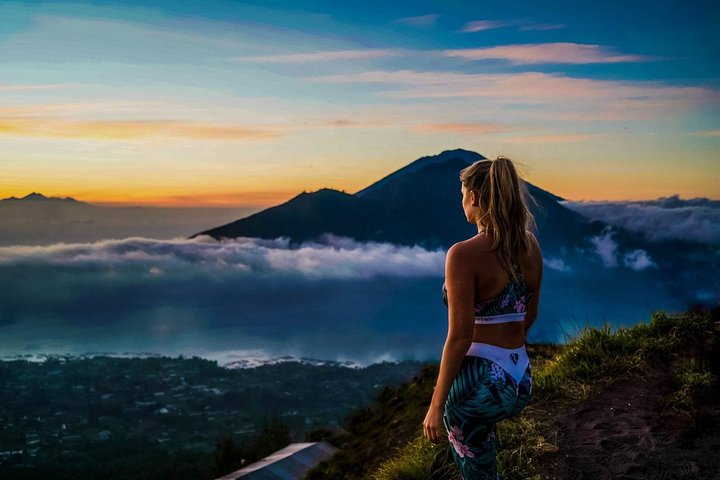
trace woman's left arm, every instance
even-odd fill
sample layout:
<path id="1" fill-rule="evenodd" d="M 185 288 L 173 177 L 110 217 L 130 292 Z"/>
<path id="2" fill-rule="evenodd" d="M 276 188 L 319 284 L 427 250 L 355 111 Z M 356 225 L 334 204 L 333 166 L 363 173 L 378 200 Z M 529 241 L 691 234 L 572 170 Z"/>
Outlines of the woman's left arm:
<path id="1" fill-rule="evenodd" d="M 446 257 L 445 275 L 448 303 L 448 334 L 444 345 L 441 359 L 438 379 L 434 390 L 430 406 L 423 424 L 423 434 L 434 443 L 438 443 L 443 435 L 442 419 L 444 405 L 453 382 L 472 341 L 474 322 L 474 275 L 472 269 L 472 262 L 467 262 L 467 246 L 457 242 L 448 251 Z"/>

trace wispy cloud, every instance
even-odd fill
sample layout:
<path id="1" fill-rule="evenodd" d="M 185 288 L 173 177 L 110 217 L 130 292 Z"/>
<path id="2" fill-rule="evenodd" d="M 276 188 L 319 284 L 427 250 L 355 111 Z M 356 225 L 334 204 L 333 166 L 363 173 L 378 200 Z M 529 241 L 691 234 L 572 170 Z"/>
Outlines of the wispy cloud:
<path id="1" fill-rule="evenodd" d="M 315 52 L 264 55 L 260 56 L 248 56 L 232 57 L 228 60 L 247 62 L 282 63 L 292 63 L 319 62 L 346 60 L 355 60 L 385 58 L 405 53 L 405 50 L 399 49 L 356 49 L 352 50 L 338 50 Z"/>
<path id="2" fill-rule="evenodd" d="M 547 143 L 574 143 L 586 141 L 607 136 L 606 134 L 544 134 L 546 135 L 519 136 L 500 138 L 494 139 L 497 141 L 509 143 L 524 144 Z"/>
<path id="3" fill-rule="evenodd" d="M 720 137 L 720 130 L 708 130 L 707 131 L 703 131 L 691 132 L 687 135 L 704 137 L 709 137 L 713 138 Z"/>
<path id="4" fill-rule="evenodd" d="M 213 57 L 218 53 L 227 54 L 250 48 L 266 48 L 288 44 L 300 30 L 290 29 L 277 29 L 270 23 L 241 22 L 229 30 L 227 21 L 215 21 L 198 16 L 187 21 L 170 22 L 158 15 L 156 9 L 146 8 L 144 16 L 140 11 L 141 7 L 137 6 L 132 9 L 137 20 L 110 17 L 112 13 L 97 15 L 102 9 L 83 15 L 38 12 L 32 15 L 32 28 L 21 31 L 3 41 L 0 49 L 34 49 L 43 54 L 40 58 L 46 58 L 59 52 L 72 52 L 71 56 L 59 56 L 58 61 L 86 58 L 107 60 L 108 55 L 122 53 L 123 59 L 129 63 L 147 60 L 157 60 L 157 55 L 161 55 L 162 60 L 186 60 Z M 328 24 L 336 24 L 330 16 L 312 13 L 304 18 L 316 18 Z M 87 42 L 87 37 L 92 37 L 94 42 Z"/>
<path id="5" fill-rule="evenodd" d="M 442 50 L 442 55 L 450 57 L 458 57 L 470 60 L 480 60 L 495 59 L 504 60 L 514 64 L 581 64 L 604 63 L 639 62 L 657 60 L 657 58 L 649 56 L 621 54 L 608 47 L 600 45 L 559 42 L 555 43 L 503 45 L 483 48 Z"/>
<path id="6" fill-rule="evenodd" d="M 623 257 L 623 262 L 626 267 L 636 271 L 641 271 L 650 268 L 658 268 L 657 264 L 650 258 L 647 252 L 641 249 L 637 249 L 627 253 Z"/>
<path id="7" fill-rule="evenodd" d="M 529 24 L 520 25 L 517 30 L 524 31 L 545 31 L 562 29 L 568 27 L 564 24 L 550 23 L 527 23 Z"/>
<path id="8" fill-rule="evenodd" d="M 21 91 L 48 90 L 52 90 L 61 89 L 66 87 L 70 84 L 0 84 L 0 92 Z"/>
<path id="9" fill-rule="evenodd" d="M 15 117 L 35 117 L 58 113 L 65 115 L 91 112 L 96 113 L 101 113 L 136 112 L 146 110 L 151 108 L 156 109 L 159 107 L 167 106 L 169 103 L 161 100 L 100 100 L 96 101 L 85 101 L 53 103 L 48 102 L 39 104 L 19 105 L 10 105 L 0 106 L 0 118 Z"/>
<path id="10" fill-rule="evenodd" d="M 411 129 L 419 133 L 443 133 L 480 134 L 506 132 L 519 129 L 517 126 L 504 124 L 479 122 L 477 123 L 443 123 L 421 124 L 415 126 Z"/>
<path id="11" fill-rule="evenodd" d="M 197 140 L 226 140 L 230 141 L 245 140 L 253 141 L 260 140 L 271 140 L 281 136 L 285 133 L 279 128 L 274 129 L 251 126 L 215 124 L 174 120 L 114 120 L 80 121 L 46 117 L 44 118 L 10 118 L 0 119 L 0 135 L 67 138 L 76 138 L 90 140 L 128 140 L 159 137 L 191 138 Z"/>
<path id="12" fill-rule="evenodd" d="M 440 15 L 438 14 L 428 14 L 419 16 L 405 17 L 393 20 L 393 23 L 397 23 L 406 25 L 414 27 L 425 27 L 435 25 L 436 22 Z"/>
<path id="13" fill-rule="evenodd" d="M 470 33 L 515 26 L 520 31 L 544 31 L 561 29 L 566 27 L 566 25 L 557 23 L 538 23 L 528 19 L 513 19 L 511 20 L 476 20 L 465 23 L 460 30 L 463 33 Z"/>
<path id="14" fill-rule="evenodd" d="M 570 271 L 571 269 L 569 265 L 565 263 L 563 259 L 559 258 L 543 257 L 543 265 L 551 269 L 559 271 L 566 272 Z"/>
<path id="15" fill-rule="evenodd" d="M 600 258 L 604 266 L 610 268 L 616 267 L 618 265 L 617 254 L 618 245 L 613 238 L 614 233 L 611 227 L 606 227 L 600 235 L 594 236 L 589 239 L 590 243 L 595 247 L 595 252 Z"/>
<path id="16" fill-rule="evenodd" d="M 502 60 L 515 64 L 579 64 L 659 61 L 659 57 L 642 55 L 622 54 L 607 46 L 564 42 L 550 43 L 501 45 L 491 47 L 460 49 L 434 50 L 425 51 L 393 48 L 381 49 L 358 49 L 311 52 L 283 53 L 254 56 L 237 56 L 228 58 L 232 61 L 274 63 L 295 63 L 386 58 L 399 55 L 426 56 L 457 57 L 472 61 L 483 60 Z"/>
<path id="17" fill-rule="evenodd" d="M 619 266 L 619 258 L 618 244 L 613 238 L 614 232 L 612 226 L 606 226 L 599 236 L 590 237 L 590 242 L 594 245 L 595 251 L 600 258 L 604 266 L 608 268 L 613 268 Z M 657 264 L 653 261 L 645 250 L 637 249 L 621 254 L 622 264 L 626 267 L 636 271 L 641 271 L 651 267 L 658 268 Z"/>
<path id="18" fill-rule="evenodd" d="M 175 108 L 175 104 L 161 100 L 102 100 L 94 102 L 51 103 L 22 106 L 0 106 L 0 135 L 4 133 L 20 136 L 36 136 L 99 139 L 128 139 L 152 136 L 185 136 L 192 138 L 214 140 L 252 138 L 256 132 L 256 138 L 275 138 L 297 130 L 346 128 L 366 129 L 402 126 L 404 116 L 390 119 L 388 112 L 391 106 L 384 107 L 382 117 L 369 108 L 367 113 L 354 112 L 348 117 L 325 114 L 303 114 L 296 116 L 285 115 L 283 124 L 273 124 L 260 127 L 254 125 L 246 128 L 216 123 L 188 122 L 177 120 L 166 120 L 144 121 L 137 120 L 79 121 L 66 118 L 70 116 L 77 117 L 86 114 L 139 114 L 150 109 Z M 190 108 L 181 112 L 191 116 L 195 112 Z"/>
<path id="19" fill-rule="evenodd" d="M 405 69 L 396 71 L 376 70 L 354 73 L 309 77 L 304 77 L 309 81 L 335 83 L 359 83 L 382 84 L 406 87 L 378 91 L 376 95 L 393 99 L 428 98 L 481 97 L 492 103 L 515 102 L 530 104 L 554 103 L 554 107 L 564 104 L 577 110 L 579 106 L 597 107 L 603 110 L 635 110 L 644 108 L 656 113 L 663 112 L 677 113 L 677 110 L 720 103 L 720 91 L 711 88 L 690 86 L 672 86 L 657 82 L 604 80 L 570 77 L 562 75 L 539 72 L 529 72 L 502 74 L 439 72 L 424 72 Z"/>
<path id="20" fill-rule="evenodd" d="M 519 130 L 520 126 L 485 122 L 414 124 L 406 118 L 407 113 L 391 114 L 392 106 L 388 105 L 380 117 L 369 109 L 367 113 L 358 112 L 349 117 L 338 117 L 330 115 L 300 115 L 286 118 L 286 123 L 257 126 L 242 126 L 172 120 L 101 120 L 78 121 L 51 115 L 58 114 L 96 112 L 137 112 L 147 108 L 160 106 L 163 102 L 108 102 L 55 104 L 26 107 L 0 107 L 0 136 L 62 138 L 70 138 L 91 140 L 128 141 L 150 138 L 177 138 L 215 141 L 272 140 L 302 131 L 329 129 L 362 129 L 402 128 L 418 133 L 463 133 L 474 134 L 506 132 Z"/>
<path id="21" fill-rule="evenodd" d="M 481 20 L 477 20 L 475 21 L 471 21 L 464 24 L 460 31 L 464 33 L 469 33 L 488 30 L 501 28 L 513 25 L 513 21 L 503 21 Z"/>
<path id="22" fill-rule="evenodd" d="M 308 121 L 302 124 L 302 128 L 356 128 L 360 129 L 377 128 L 397 127 L 398 125 L 391 122 L 383 121 L 373 118 L 367 118 L 366 120 L 355 118 L 331 118 L 333 119 L 323 120 L 316 122 Z"/>

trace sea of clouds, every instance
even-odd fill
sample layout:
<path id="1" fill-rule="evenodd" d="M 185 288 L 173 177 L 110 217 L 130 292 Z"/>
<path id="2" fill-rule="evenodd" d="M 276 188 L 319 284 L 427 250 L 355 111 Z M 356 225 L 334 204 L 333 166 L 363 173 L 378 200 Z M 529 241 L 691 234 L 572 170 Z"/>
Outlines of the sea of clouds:
<path id="1" fill-rule="evenodd" d="M 205 274 L 251 276 L 268 275 L 301 276 L 307 279 L 334 278 L 338 279 L 369 278 L 381 275 L 402 276 L 441 276 L 444 270 L 445 254 L 443 250 L 429 251 L 417 246 L 405 246 L 375 242 L 358 242 L 349 238 L 326 234 L 317 242 L 310 241 L 291 247 L 289 238 L 266 239 L 243 237 L 218 241 L 208 236 L 201 235 L 192 239 L 178 238 L 166 240 L 133 237 L 117 240 L 104 240 L 91 243 L 57 244 L 45 246 L 16 246 L 0 247 L 0 268 L 7 269 L 17 266 L 46 266 L 87 267 L 99 266 L 106 271 L 121 268 L 142 268 L 149 275 L 159 276 L 172 272 L 187 272 L 192 269 Z"/>
<path id="2" fill-rule="evenodd" d="M 689 199 L 682 199 L 677 195 L 652 200 L 638 201 L 560 201 L 561 204 L 593 220 L 599 220 L 611 225 L 622 227 L 630 231 L 642 233 L 649 241 L 670 240 L 687 240 L 703 243 L 716 244 L 720 243 L 720 200 L 713 200 L 701 197 Z"/>
<path id="3" fill-rule="evenodd" d="M 196 354 L 228 364 L 267 362 L 275 358 L 314 358 L 361 364 L 390 360 L 439 358 L 447 329 L 447 311 L 441 293 L 447 251 L 379 242 L 360 242 L 328 233 L 317 240 L 293 245 L 287 237 L 272 239 L 244 238 L 217 240 L 207 237 L 160 239 L 137 237 L 82 243 L 0 247 L 0 350 L 5 354 L 30 354 L 116 352 L 123 354 Z M 631 277 L 614 271 L 621 266 L 639 273 L 657 266 L 644 250 L 625 250 L 618 246 L 610 226 L 599 235 L 589 239 L 587 255 L 597 260 L 570 265 L 559 258 L 545 258 L 546 271 L 539 319 L 531 332 L 529 341 L 561 341 L 561 332 L 576 321 L 595 323 L 607 317 L 620 324 L 647 317 L 647 310 L 659 305 L 665 293 L 654 288 L 642 292 Z M 608 268 L 597 271 L 598 262 Z"/>
<path id="4" fill-rule="evenodd" d="M 357 242 L 348 238 L 325 234 L 318 241 L 292 245 L 288 238 L 267 239 L 241 238 L 218 241 L 209 237 L 158 239 L 138 237 L 83 243 L 62 243 L 44 246 L 0 246 L 0 351 L 15 354 L 67 353 L 80 354 L 94 351 L 192 353 L 229 362 L 238 361 L 238 355 L 269 360 L 278 356 L 309 357 L 366 363 L 404 357 L 417 358 L 432 357 L 442 345 L 438 340 L 447 324 L 440 295 L 446 251 L 376 242 Z M 426 343 L 411 342 L 403 346 L 400 339 L 415 336 Z"/>

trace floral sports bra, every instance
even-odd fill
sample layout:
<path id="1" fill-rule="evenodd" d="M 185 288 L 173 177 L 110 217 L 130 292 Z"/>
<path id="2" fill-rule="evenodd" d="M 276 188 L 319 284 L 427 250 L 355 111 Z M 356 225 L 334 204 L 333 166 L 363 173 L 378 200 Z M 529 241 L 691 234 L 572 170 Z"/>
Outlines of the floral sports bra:
<path id="1" fill-rule="evenodd" d="M 503 291 L 497 296 L 491 299 L 475 303 L 475 324 L 490 324 L 512 322 L 521 322 L 525 320 L 526 306 L 532 294 L 520 273 L 521 279 L 519 282 L 510 278 L 507 283 Z M 448 305 L 446 284 L 444 282 L 442 288 L 443 298 L 443 302 Z"/>

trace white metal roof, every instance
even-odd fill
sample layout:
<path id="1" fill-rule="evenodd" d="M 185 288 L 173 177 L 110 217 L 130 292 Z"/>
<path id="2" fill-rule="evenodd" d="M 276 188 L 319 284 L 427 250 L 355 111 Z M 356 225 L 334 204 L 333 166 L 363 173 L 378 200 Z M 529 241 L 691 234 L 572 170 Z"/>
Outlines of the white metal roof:
<path id="1" fill-rule="evenodd" d="M 299 480 L 313 467 L 321 461 L 331 456 L 338 449 L 325 441 L 309 442 L 293 443 L 282 449 L 275 452 L 260 460 L 215 480 L 233 480 L 241 478 L 245 480 Z"/>

